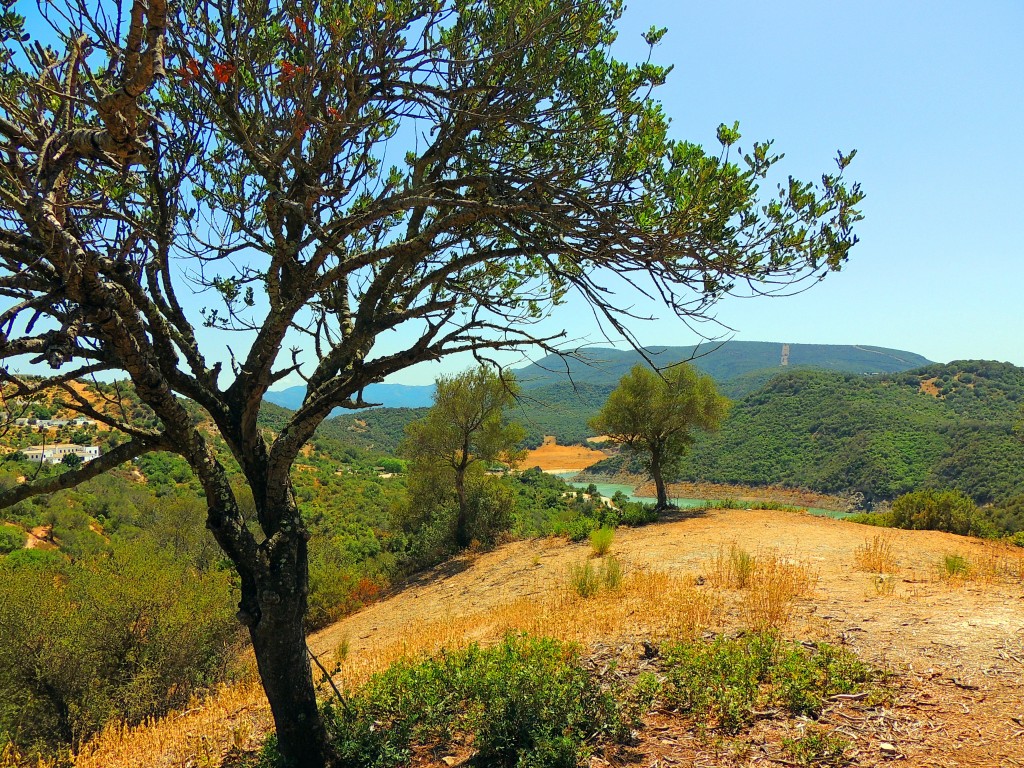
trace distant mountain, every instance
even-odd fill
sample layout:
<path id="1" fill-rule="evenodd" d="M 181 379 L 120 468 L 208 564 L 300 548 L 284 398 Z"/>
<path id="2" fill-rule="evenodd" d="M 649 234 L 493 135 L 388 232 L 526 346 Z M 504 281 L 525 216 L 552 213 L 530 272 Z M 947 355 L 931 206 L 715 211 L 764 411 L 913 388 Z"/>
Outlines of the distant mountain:
<path id="1" fill-rule="evenodd" d="M 368 402 L 378 403 L 386 407 L 405 408 L 418 408 L 432 405 L 434 385 L 424 385 L 418 386 L 382 383 L 369 385 L 364 391 L 364 399 Z M 296 411 L 305 399 L 306 388 L 300 385 L 291 387 L 284 390 L 268 392 L 265 398 L 269 402 Z M 335 409 L 334 415 L 346 413 L 346 409 Z"/>
<path id="2" fill-rule="evenodd" d="M 847 345 L 788 344 L 770 342 L 729 341 L 717 345 L 710 343 L 698 346 L 652 347 L 645 350 L 654 364 L 662 368 L 688 359 L 695 368 L 711 376 L 720 384 L 756 371 L 769 370 L 779 373 L 789 368 L 812 368 L 862 374 L 894 373 L 928 365 L 931 361 L 915 353 L 873 346 Z M 595 348 L 582 351 L 581 359 L 566 360 L 552 354 L 515 372 L 525 388 L 565 382 L 569 378 L 592 385 L 607 384 L 613 385 L 636 364 L 645 362 L 643 356 L 635 350 L 621 350 L 609 348 Z"/>
<path id="3" fill-rule="evenodd" d="M 732 398 L 758 388 L 778 373 L 795 368 L 810 368 L 867 374 L 898 372 L 931 364 L 926 358 L 910 352 L 871 346 L 792 344 L 765 342 L 731 341 L 717 345 L 656 347 L 647 348 L 646 353 L 657 366 L 663 367 L 689 359 L 696 368 L 714 377 L 722 390 Z M 633 366 L 644 361 L 644 357 L 634 350 L 620 350 L 612 348 L 592 348 L 583 351 L 578 359 L 549 355 L 533 364 L 514 370 L 523 390 L 544 390 L 532 398 L 539 403 L 549 403 L 559 407 L 571 400 L 590 404 L 596 395 L 602 399 Z M 434 385 L 371 384 L 364 392 L 364 399 L 392 408 L 418 408 L 432 405 Z M 305 396 L 305 386 L 295 386 L 284 390 L 267 392 L 266 401 L 294 410 L 300 406 Z M 584 395 L 575 397 L 573 382 Z M 339 408 L 333 415 L 347 413 Z"/>

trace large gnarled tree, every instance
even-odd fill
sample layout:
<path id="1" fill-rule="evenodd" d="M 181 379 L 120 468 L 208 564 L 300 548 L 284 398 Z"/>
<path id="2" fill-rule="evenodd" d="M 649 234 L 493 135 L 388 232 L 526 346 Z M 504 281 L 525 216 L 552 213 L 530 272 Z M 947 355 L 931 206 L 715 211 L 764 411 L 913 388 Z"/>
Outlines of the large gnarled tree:
<path id="1" fill-rule="evenodd" d="M 852 244 L 860 192 L 840 179 L 848 157 L 816 186 L 791 180 L 762 201 L 757 192 L 777 160 L 767 143 L 737 151 L 738 133 L 723 126 L 715 153 L 667 137 L 668 122 L 650 92 L 667 77 L 664 67 L 617 62 L 609 56 L 619 2 L 564 0 L 40 0 L 29 25 L 8 9 L 0 19 L 0 347 L 4 382 L 22 395 L 61 388 L 68 405 L 127 434 L 128 441 L 81 468 L 6 492 L 0 505 L 69 487 L 149 451 L 171 451 L 187 459 L 206 493 L 209 528 L 241 576 L 240 620 L 248 627 L 284 756 L 297 766 L 320 766 L 329 760 L 302 629 L 307 597 L 307 537 L 288 474 L 300 449 L 334 407 L 362 405 L 361 391 L 398 370 L 458 352 L 557 347 L 558 338 L 537 333 L 535 324 L 572 291 L 581 295 L 613 330 L 627 335 L 641 293 L 684 318 L 700 317 L 736 284 L 783 286 L 839 268 Z M 69 383 L 89 375 L 127 376 L 160 425 L 143 429 L 83 399 Z M 267 389 L 293 373 L 306 378 L 306 400 L 273 439 L 257 428 L 257 415 Z M 257 524 L 247 522 L 207 432 L 190 418 L 181 398 L 197 402 L 238 463 L 255 499 Z M 53 372 L 40 382 L 16 374 L 46 364 Z M 633 285 L 625 299 L 608 288 Z M 237 331 L 227 352 L 219 341 Z M 25 31 L 47 29 L 37 41 Z"/>

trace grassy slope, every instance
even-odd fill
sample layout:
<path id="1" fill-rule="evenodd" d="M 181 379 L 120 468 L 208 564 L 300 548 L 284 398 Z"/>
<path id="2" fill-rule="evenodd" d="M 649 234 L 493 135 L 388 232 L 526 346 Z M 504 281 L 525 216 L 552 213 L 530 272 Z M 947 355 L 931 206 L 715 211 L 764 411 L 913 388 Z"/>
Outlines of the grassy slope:
<path id="1" fill-rule="evenodd" d="M 755 572 L 752 588 L 737 589 L 714 553 L 738 540 L 775 572 L 808 579 L 809 588 L 781 606 L 780 621 L 785 637 L 845 644 L 868 662 L 894 672 L 880 701 L 831 701 L 818 722 L 799 722 L 771 712 L 723 749 L 713 730 L 702 738 L 701 724 L 667 711 L 646 712 L 635 749 L 647 765 L 664 756 L 684 764 L 745 765 L 752 747 L 767 766 L 794 765 L 783 743 L 803 732 L 842 732 L 849 745 L 846 766 L 877 765 L 880 742 L 892 743 L 910 764 L 1004 765 L 1024 758 L 1024 745 L 1014 734 L 1019 698 L 1018 677 L 1024 619 L 1016 607 L 1024 574 L 1023 554 L 980 542 L 933 532 L 887 531 L 892 552 L 882 590 L 877 575 L 859 570 L 859 549 L 877 532 L 861 526 L 793 514 L 732 510 L 617 533 L 611 550 L 624 566 L 626 577 L 621 588 L 584 599 L 566 591 L 568 567 L 589 560 L 589 546 L 547 541 L 516 542 L 495 551 L 449 563 L 419 577 L 380 602 L 310 638 L 312 649 L 328 667 L 340 646 L 346 649 L 337 683 L 346 690 L 406 654 L 464 645 L 471 640 L 490 642 L 508 631 L 523 630 L 582 643 L 596 670 L 622 669 L 627 678 L 652 666 L 644 660 L 642 641 L 709 631 L 737 632 L 772 606 L 758 606 L 757 595 L 780 593 L 770 568 Z M 110 733 L 78 759 L 77 768 L 138 768 L 198 762 L 217 766 L 228 747 L 256 748 L 269 726 L 265 703 L 256 687 L 242 686 L 151 726 Z M 936 564 L 953 551 L 975 566 L 966 586 L 942 579 Z M 441 765 L 424 752 L 414 765 Z"/>

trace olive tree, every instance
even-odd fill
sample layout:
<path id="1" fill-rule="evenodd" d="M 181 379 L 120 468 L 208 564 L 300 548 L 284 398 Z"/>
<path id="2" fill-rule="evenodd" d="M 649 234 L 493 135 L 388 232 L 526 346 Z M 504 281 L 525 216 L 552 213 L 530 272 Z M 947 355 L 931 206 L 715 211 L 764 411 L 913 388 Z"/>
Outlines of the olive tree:
<path id="1" fill-rule="evenodd" d="M 514 404 L 518 389 L 513 379 L 502 377 L 485 366 L 453 376 L 442 376 L 437 380 L 433 406 L 424 418 L 411 422 L 406 429 L 407 437 L 402 450 L 413 461 L 412 470 L 417 473 L 435 474 L 439 471 L 450 476 L 455 491 L 458 510 L 455 529 L 455 544 L 462 549 L 470 544 L 470 502 L 467 490 L 467 474 L 471 468 L 496 461 L 515 465 L 525 454 L 518 446 L 526 434 L 522 426 L 505 418 L 504 410 Z"/>
<path id="2" fill-rule="evenodd" d="M 124 435 L 126 440 L 86 465 L 6 491 L 0 506 L 74 485 L 150 451 L 170 451 L 186 459 L 205 492 L 208 527 L 239 574 L 239 619 L 248 629 L 285 758 L 297 766 L 323 766 L 330 758 L 302 628 L 308 600 L 307 531 L 288 474 L 297 455 L 332 408 L 364 406 L 363 388 L 417 363 L 468 351 L 485 360 L 501 349 L 557 351 L 561 337 L 537 324 L 573 292 L 588 302 L 610 330 L 629 336 L 639 291 L 684 318 L 703 318 L 716 300 L 739 285 L 788 284 L 840 268 L 854 242 L 861 190 L 842 179 L 850 154 L 814 185 L 790 179 L 766 197 L 759 192 L 779 158 L 767 142 L 738 149 L 738 130 L 722 125 L 713 151 L 669 136 L 668 121 L 653 93 L 669 75 L 665 67 L 616 61 L 610 54 L 621 3 L 610 0 L 39 0 L 28 23 L 6 4 L 0 16 L 0 352 L 4 384 L 22 397 L 57 389 L 68 406 Z M 143 425 L 81 395 L 71 382 L 87 376 L 126 377 L 153 416 Z M 264 394 L 276 383 L 296 375 L 306 380 L 306 398 L 277 434 L 266 434 L 256 424 Z M 255 502 L 255 521 L 246 517 L 213 440 L 215 434 L 238 465 Z M 627 296 L 610 290 L 612 284 L 634 286 Z M 654 46 L 664 31 L 651 29 L 646 38 Z M 50 370 L 35 380 L 16 371 Z M 193 420 L 186 398 L 203 413 Z"/>
<path id="3" fill-rule="evenodd" d="M 717 430 L 727 411 L 729 400 L 719 395 L 711 377 L 700 374 L 685 362 L 669 368 L 662 376 L 643 365 L 638 365 L 622 378 L 597 415 L 590 422 L 591 428 L 624 446 L 641 458 L 656 486 L 657 510 L 669 508 L 665 476 L 678 463 L 693 440 L 694 430 L 711 431 Z"/>

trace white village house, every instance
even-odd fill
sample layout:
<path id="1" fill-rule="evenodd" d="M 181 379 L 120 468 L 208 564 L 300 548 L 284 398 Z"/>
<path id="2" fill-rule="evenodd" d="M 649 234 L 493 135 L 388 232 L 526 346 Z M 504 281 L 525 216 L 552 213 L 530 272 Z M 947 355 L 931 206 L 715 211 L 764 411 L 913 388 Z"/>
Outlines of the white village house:
<path id="1" fill-rule="evenodd" d="M 65 456 L 72 454 L 79 456 L 86 463 L 100 456 L 100 446 L 89 446 L 69 444 L 56 444 L 49 446 L 33 447 L 20 449 L 28 460 L 54 464 L 61 463 Z"/>

